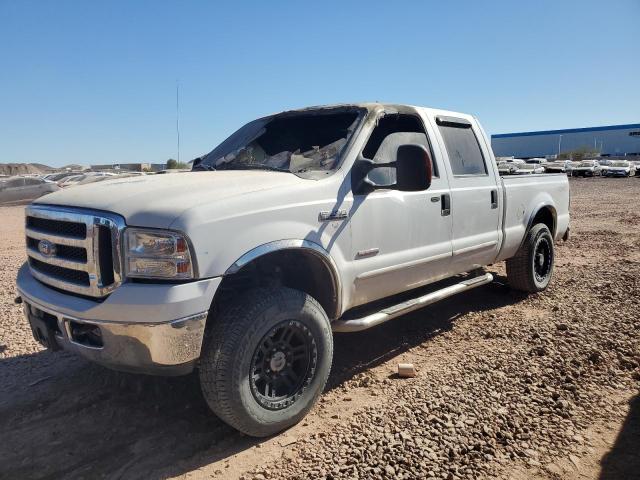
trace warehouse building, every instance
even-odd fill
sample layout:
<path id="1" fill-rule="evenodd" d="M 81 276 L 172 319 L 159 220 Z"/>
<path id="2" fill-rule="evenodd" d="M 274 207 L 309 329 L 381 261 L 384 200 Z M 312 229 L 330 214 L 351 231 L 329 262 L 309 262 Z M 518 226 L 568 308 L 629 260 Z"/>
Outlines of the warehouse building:
<path id="1" fill-rule="evenodd" d="M 504 157 L 529 158 L 551 156 L 584 148 L 598 152 L 602 156 L 619 156 L 640 155 L 640 124 L 629 124 L 625 125 L 618 125 L 560 130 L 538 131 L 492 135 L 492 147 L 496 156 Z"/>

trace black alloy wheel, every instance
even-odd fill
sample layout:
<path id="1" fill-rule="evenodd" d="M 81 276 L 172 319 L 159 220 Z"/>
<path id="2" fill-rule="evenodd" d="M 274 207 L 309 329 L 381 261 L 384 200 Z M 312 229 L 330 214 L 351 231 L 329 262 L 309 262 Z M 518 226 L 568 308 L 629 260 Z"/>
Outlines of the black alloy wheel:
<path id="1" fill-rule="evenodd" d="M 534 293 L 545 290 L 550 283 L 553 273 L 555 256 L 554 251 L 553 235 L 547 225 L 540 223 L 533 226 L 527 233 L 522 246 L 516 254 L 506 262 L 508 280 L 512 288 L 525 292 Z"/>
<path id="2" fill-rule="evenodd" d="M 251 391 L 256 401 L 264 408 L 272 410 L 279 410 L 291 406 L 300 396 L 305 387 L 309 385 L 314 375 L 317 362 L 318 352 L 315 340 L 310 330 L 300 322 L 293 320 L 287 320 L 272 328 L 263 338 L 254 352 L 253 356 L 250 381 Z"/>
<path id="3" fill-rule="evenodd" d="M 533 267 L 536 279 L 539 283 L 543 283 L 551 273 L 553 262 L 553 250 L 550 244 L 548 237 L 543 236 L 538 238 L 538 242 L 536 244 L 533 259 L 534 264 Z"/>

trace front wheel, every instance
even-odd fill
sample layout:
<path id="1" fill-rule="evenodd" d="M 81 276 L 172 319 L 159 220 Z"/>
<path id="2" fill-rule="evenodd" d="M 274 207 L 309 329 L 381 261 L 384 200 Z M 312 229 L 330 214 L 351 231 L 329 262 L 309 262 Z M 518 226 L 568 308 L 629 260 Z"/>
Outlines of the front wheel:
<path id="1" fill-rule="evenodd" d="M 545 224 L 536 224 L 529 231 L 522 246 L 515 256 L 507 260 L 506 264 L 508 281 L 513 289 L 533 293 L 546 289 L 552 277 L 555 257 L 553 238 L 549 229 Z"/>
<path id="2" fill-rule="evenodd" d="M 208 333 L 202 356 L 199 372 L 201 387 L 208 405 L 218 417 L 238 430 L 250 436 L 263 437 L 282 431 L 300 421 L 315 404 L 326 384 L 332 363 L 333 343 L 330 323 L 323 309 L 315 299 L 302 291 L 281 287 L 251 290 L 221 313 Z"/>

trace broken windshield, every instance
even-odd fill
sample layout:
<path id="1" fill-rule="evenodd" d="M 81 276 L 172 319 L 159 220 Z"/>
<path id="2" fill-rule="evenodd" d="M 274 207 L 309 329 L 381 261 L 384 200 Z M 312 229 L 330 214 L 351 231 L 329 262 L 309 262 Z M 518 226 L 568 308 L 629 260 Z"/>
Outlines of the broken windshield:
<path id="1" fill-rule="evenodd" d="M 281 114 L 253 121 L 241 128 L 203 158 L 199 165 L 201 169 L 221 170 L 258 169 L 282 171 L 294 173 L 315 172 L 327 173 L 339 166 L 340 158 L 358 123 L 362 109 L 335 108 Z"/>

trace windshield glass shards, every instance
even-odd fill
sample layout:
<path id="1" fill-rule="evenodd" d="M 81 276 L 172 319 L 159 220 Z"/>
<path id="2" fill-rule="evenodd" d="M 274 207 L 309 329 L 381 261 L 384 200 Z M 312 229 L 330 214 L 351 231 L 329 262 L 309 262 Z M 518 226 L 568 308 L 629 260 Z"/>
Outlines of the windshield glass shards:
<path id="1" fill-rule="evenodd" d="M 286 113 L 253 121 L 241 128 L 203 158 L 200 163 L 205 170 L 229 170 L 258 169 L 280 171 L 295 173 L 320 171 L 325 172 L 335 169 L 339 164 L 340 157 L 358 125 L 362 110 L 356 109 L 337 108 Z"/>

